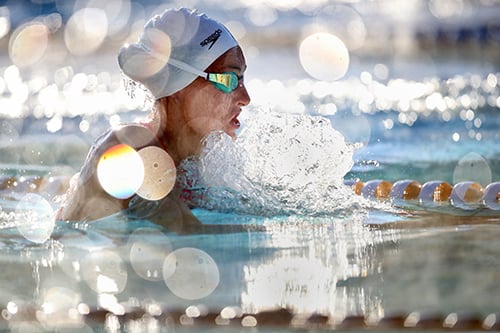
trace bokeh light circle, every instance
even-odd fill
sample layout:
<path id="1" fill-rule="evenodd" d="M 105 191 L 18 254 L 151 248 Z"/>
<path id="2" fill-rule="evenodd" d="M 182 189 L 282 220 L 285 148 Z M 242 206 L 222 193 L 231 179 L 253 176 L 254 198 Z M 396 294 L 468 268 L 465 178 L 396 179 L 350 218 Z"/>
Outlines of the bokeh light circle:
<path id="1" fill-rule="evenodd" d="M 153 28 L 149 28 L 144 31 L 143 38 L 142 42 L 146 47 L 154 58 L 159 61 L 158 66 L 159 71 L 168 61 L 170 57 L 172 49 L 172 42 L 170 36 L 160 29 Z"/>
<path id="2" fill-rule="evenodd" d="M 108 29 L 108 20 L 106 14 L 102 9 L 96 8 L 84 8 L 77 11 L 71 16 L 66 25 L 64 33 L 64 40 L 69 51 L 75 55 L 87 55 L 96 51 L 101 45 L 107 35 Z"/>
<path id="3" fill-rule="evenodd" d="M 52 207 L 48 201 L 39 195 L 32 193 L 28 193 L 19 201 L 16 207 L 17 228 L 21 235 L 30 241 L 36 243 L 44 243 L 51 235 L 55 225 L 55 213 Z"/>
<path id="4" fill-rule="evenodd" d="M 128 274 L 125 268 L 125 264 L 118 254 L 110 251 L 100 251 L 90 253 L 84 258 L 80 264 L 81 274 L 83 279 L 91 289 L 98 293 L 116 294 L 122 292 L 125 288 L 128 278 Z"/>
<path id="5" fill-rule="evenodd" d="M 188 300 L 194 300 L 203 298 L 209 295 L 215 290 L 219 283 L 220 275 L 217 265 L 210 255 L 199 249 L 186 247 L 174 251 L 166 257 L 163 266 L 163 276 L 166 286 L 178 297 Z"/>
<path id="6" fill-rule="evenodd" d="M 168 153 L 164 150 L 155 146 L 150 146 L 142 149 L 138 152 L 142 159 L 144 167 L 144 179 L 142 185 L 137 191 L 138 195 L 148 200 L 160 200 L 170 193 L 175 184 L 176 178 L 176 170 L 174 162 Z"/>
<path id="7" fill-rule="evenodd" d="M 129 145 L 135 147 L 145 147 L 151 145 L 151 143 L 156 141 L 156 137 L 153 131 L 143 125 L 139 124 L 128 124 L 124 126 L 119 126 L 115 127 L 113 132 L 120 143 Z"/>
<path id="8" fill-rule="evenodd" d="M 1 39 L 7 35 L 10 31 L 11 27 L 10 15 L 9 11 L 7 7 L 0 7 L 0 39 Z"/>
<path id="9" fill-rule="evenodd" d="M 299 49 L 299 55 L 301 64 L 307 73 L 318 80 L 331 81 L 337 80 L 343 77 L 347 72 L 349 64 L 349 53 L 347 48 L 343 42 L 339 38 L 332 34 L 323 32 L 313 34 L 305 38 L 301 43 Z"/>
<path id="10" fill-rule="evenodd" d="M 53 329 L 65 327 L 76 327 L 80 328 L 83 324 L 83 317 L 76 310 L 81 301 L 81 297 L 80 293 L 67 287 L 58 286 L 54 286 L 43 290 L 43 295 L 42 299 L 41 310 L 36 312 L 36 319 L 47 328 L 51 328 Z"/>
<path id="11" fill-rule="evenodd" d="M 169 35 L 159 29 L 149 28 L 144 31 L 142 44 L 131 44 L 124 47 L 121 51 L 121 56 L 119 56 L 119 61 L 125 74 L 135 80 L 145 79 L 157 74 L 164 69 L 171 55 L 171 46 L 172 42 Z M 162 71 L 165 76 L 165 83 L 168 79 L 168 71 Z M 145 52 L 145 47 L 149 51 Z"/>
<path id="12" fill-rule="evenodd" d="M 9 42 L 9 54 L 10 58 L 14 64 L 20 67 L 30 66 L 38 62 L 45 54 L 48 44 L 49 29 L 44 24 L 38 23 L 28 24 L 17 29 L 12 35 Z"/>
<path id="13" fill-rule="evenodd" d="M 303 28 L 304 33 L 310 33 L 322 31 L 334 31 L 336 35 L 344 41 L 348 49 L 351 51 L 361 48 L 365 42 L 367 34 L 367 27 L 361 14 L 352 6 L 348 4 L 342 4 L 338 1 L 331 1 L 314 15 L 314 19 L 309 26 L 305 25 Z"/>
<path id="14" fill-rule="evenodd" d="M 119 36 L 125 32 L 123 30 L 127 28 L 126 25 L 130 23 L 132 6 L 131 0 L 109 0 L 105 1 L 99 0 L 79 0 L 74 4 L 75 9 L 90 8 L 96 8 L 102 10 L 106 15 L 108 22 L 108 37 L 114 38 Z"/>
<path id="15" fill-rule="evenodd" d="M 492 174 L 491 169 L 487 161 L 479 154 L 472 152 L 462 157 L 458 162 L 453 174 L 453 181 L 455 184 L 460 182 L 469 181 L 474 181 L 484 186 L 488 185 L 492 180 Z"/>
<path id="16" fill-rule="evenodd" d="M 130 146 L 123 144 L 119 144 L 110 148 L 103 153 L 97 165 L 97 175 L 100 184 L 105 191 L 112 196 L 119 199 L 125 199 L 131 197 L 142 185 L 144 178 L 144 167 L 142 159 L 138 152 Z"/>
<path id="17" fill-rule="evenodd" d="M 130 263 L 137 275 L 146 280 L 151 281 L 159 281 L 163 279 L 162 275 L 163 263 L 167 255 L 172 251 L 172 247 L 168 237 L 163 234 L 160 230 L 151 228 L 141 228 L 134 231 L 130 237 L 128 243 Z"/>

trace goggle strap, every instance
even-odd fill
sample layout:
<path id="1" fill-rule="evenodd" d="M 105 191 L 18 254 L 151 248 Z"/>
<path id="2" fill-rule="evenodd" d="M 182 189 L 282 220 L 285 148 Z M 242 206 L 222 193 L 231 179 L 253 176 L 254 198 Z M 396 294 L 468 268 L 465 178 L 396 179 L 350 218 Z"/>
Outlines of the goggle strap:
<path id="1" fill-rule="evenodd" d="M 181 61 L 171 58 L 167 62 L 173 66 L 190 73 L 197 75 L 206 79 L 208 79 L 208 73 L 201 71 L 190 65 Z"/>
<path id="2" fill-rule="evenodd" d="M 202 77 L 207 80 L 215 83 L 224 87 L 221 90 L 228 93 L 232 91 L 236 88 L 238 83 L 238 78 L 234 83 L 231 75 L 225 76 L 228 74 L 222 73 L 207 73 L 200 70 L 188 64 L 178 60 L 171 58 L 167 61 L 171 65 L 185 71 Z"/>

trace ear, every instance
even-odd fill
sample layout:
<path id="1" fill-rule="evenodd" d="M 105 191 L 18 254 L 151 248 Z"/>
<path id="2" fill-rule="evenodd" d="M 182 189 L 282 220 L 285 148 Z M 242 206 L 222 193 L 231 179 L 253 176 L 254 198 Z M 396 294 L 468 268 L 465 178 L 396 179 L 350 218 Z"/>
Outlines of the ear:
<path id="1" fill-rule="evenodd" d="M 163 97 L 162 100 L 164 100 L 165 108 L 166 110 L 168 102 L 174 102 L 177 104 L 182 98 L 184 89 L 180 89 L 182 90 L 178 91 L 171 95 L 166 97 Z"/>
<path id="2" fill-rule="evenodd" d="M 145 122 L 152 131 L 158 135 L 162 129 L 162 123 L 166 121 L 166 107 L 167 103 L 166 101 L 166 97 L 155 100 L 152 106 L 151 111 L 145 120 Z"/>
<path id="3" fill-rule="evenodd" d="M 154 106 L 155 111 L 159 112 L 163 112 L 167 109 L 168 99 L 169 97 L 167 96 L 165 97 L 163 97 L 156 100 Z"/>

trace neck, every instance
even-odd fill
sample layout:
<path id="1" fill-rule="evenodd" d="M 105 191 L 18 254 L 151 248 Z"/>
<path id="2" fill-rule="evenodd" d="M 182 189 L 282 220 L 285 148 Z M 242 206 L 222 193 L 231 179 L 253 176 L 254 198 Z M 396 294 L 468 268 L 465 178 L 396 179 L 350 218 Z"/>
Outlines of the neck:
<path id="1" fill-rule="evenodd" d="M 155 109 L 152 113 L 150 121 L 157 134 L 157 136 L 162 146 L 172 158 L 177 167 L 183 159 L 198 153 L 193 147 L 198 147 L 200 142 L 191 142 L 192 137 L 189 133 L 189 127 L 185 122 L 182 108 L 178 107 L 175 103 L 174 99 L 166 98 L 158 100 L 155 104 Z"/>

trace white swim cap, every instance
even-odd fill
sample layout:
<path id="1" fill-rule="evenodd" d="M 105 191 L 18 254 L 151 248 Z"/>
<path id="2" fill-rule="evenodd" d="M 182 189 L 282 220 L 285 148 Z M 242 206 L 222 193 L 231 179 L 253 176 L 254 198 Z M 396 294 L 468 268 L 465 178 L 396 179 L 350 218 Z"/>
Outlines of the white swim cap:
<path id="1" fill-rule="evenodd" d="M 133 80 L 143 84 L 153 95 L 155 99 L 171 95 L 187 86 L 196 79 L 197 75 L 182 69 L 182 63 L 202 71 L 211 65 L 214 61 L 228 50 L 239 44 L 225 26 L 218 22 L 209 18 L 204 14 L 184 8 L 180 9 L 169 9 L 149 20 L 144 27 L 144 32 L 136 43 L 127 45 L 121 48 L 118 55 L 119 66 L 125 74 Z"/>

